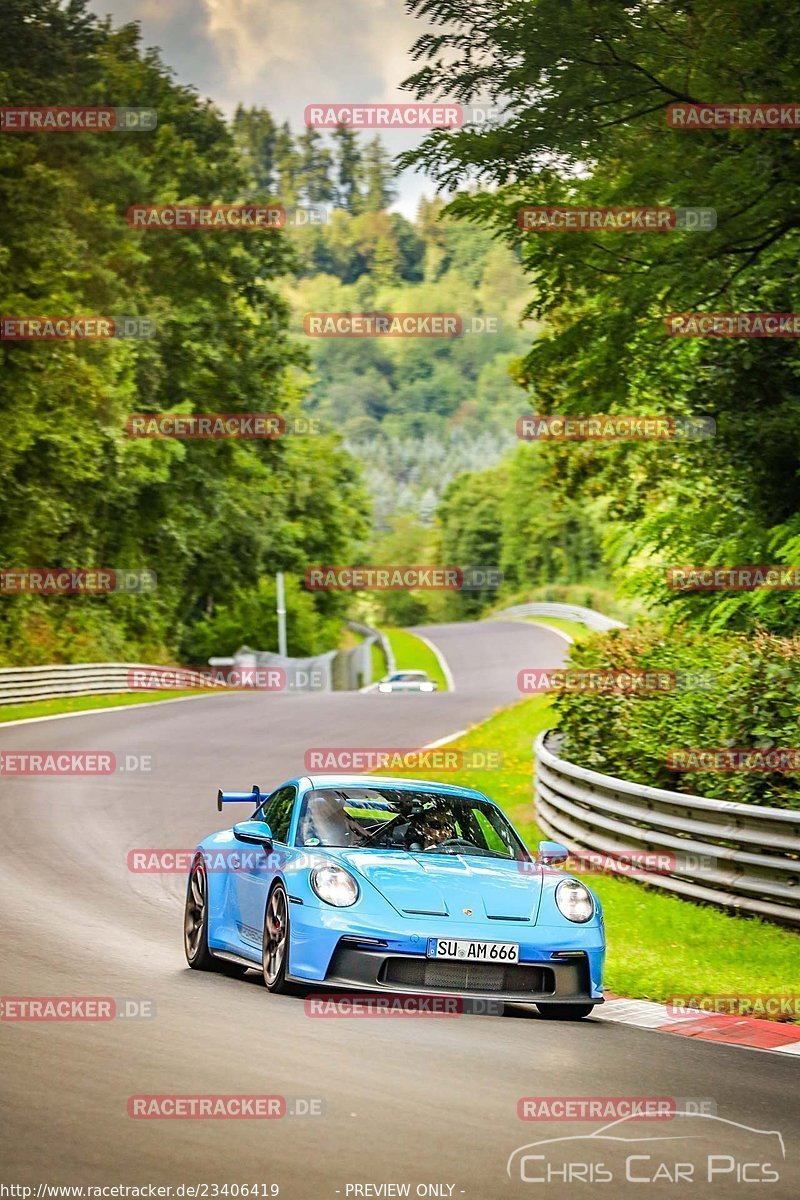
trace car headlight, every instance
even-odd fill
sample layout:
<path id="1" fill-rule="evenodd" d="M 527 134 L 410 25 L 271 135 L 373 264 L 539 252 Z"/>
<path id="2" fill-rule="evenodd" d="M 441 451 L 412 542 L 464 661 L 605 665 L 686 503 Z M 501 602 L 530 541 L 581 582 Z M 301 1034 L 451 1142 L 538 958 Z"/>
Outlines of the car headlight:
<path id="1" fill-rule="evenodd" d="M 556 903 L 559 910 L 568 920 L 578 923 L 582 923 L 588 921 L 594 913 L 594 903 L 590 892 L 582 883 L 573 879 L 566 879 L 558 884 L 555 895 Z"/>
<path id="2" fill-rule="evenodd" d="M 358 899 L 359 891 L 357 883 L 349 873 L 341 867 L 332 865 L 327 865 L 315 868 L 311 873 L 310 878 L 311 886 L 316 895 L 325 902 L 337 907 L 346 907 L 352 905 Z"/>

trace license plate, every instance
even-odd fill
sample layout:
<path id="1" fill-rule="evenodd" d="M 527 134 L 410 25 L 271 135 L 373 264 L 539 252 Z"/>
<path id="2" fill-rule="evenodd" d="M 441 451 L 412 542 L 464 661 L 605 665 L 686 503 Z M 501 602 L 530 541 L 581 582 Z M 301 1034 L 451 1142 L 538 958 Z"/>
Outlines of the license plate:
<path id="1" fill-rule="evenodd" d="M 429 938 L 427 946 L 427 957 L 434 958 L 484 962 L 515 963 L 519 962 L 519 944 L 484 942 L 476 941 Z"/>

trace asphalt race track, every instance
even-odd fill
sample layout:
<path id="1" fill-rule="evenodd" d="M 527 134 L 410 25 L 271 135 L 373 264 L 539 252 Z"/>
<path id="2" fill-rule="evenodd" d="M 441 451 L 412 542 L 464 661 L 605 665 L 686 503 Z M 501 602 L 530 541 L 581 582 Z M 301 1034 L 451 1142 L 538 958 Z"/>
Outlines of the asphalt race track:
<path id="1" fill-rule="evenodd" d="M 189 846 L 225 822 L 215 808 L 216 787 L 267 789 L 302 770 L 303 753 L 310 746 L 420 746 L 463 728 L 518 698 L 516 675 L 521 666 L 558 666 L 567 646 L 554 633 L 521 623 L 489 622 L 423 630 L 446 654 L 457 685 L 454 694 L 285 696 L 241 694 L 0 728 L 1 749 L 108 749 L 120 757 L 152 754 L 152 769 L 94 778 L 2 779 L 1 897 L 3 996 L 104 996 L 153 1003 L 154 1016 L 96 1023 L 2 1022 L 2 1178 L 17 1183 L 37 1184 L 278 1184 L 281 1197 L 324 1200 L 338 1196 L 439 1195 L 485 1200 L 506 1196 L 585 1195 L 590 1181 L 605 1195 L 760 1197 L 798 1197 L 798 1059 L 593 1020 L 573 1025 L 547 1022 L 521 1007 L 500 1017 L 311 1019 L 301 998 L 269 996 L 255 972 L 242 981 L 188 970 L 182 949 L 183 876 L 133 874 L 126 867 L 129 849 Z M 601 1123 L 523 1122 L 516 1113 L 521 1096 L 668 1096 L 713 1104 L 719 1119 L 681 1118 L 610 1131 L 635 1142 L 581 1140 L 532 1150 L 505 1168 L 513 1150 L 539 1140 L 593 1133 Z M 171 1094 L 273 1094 L 317 1102 L 322 1114 L 276 1120 L 135 1120 L 126 1115 L 130 1095 Z M 715 1155 L 713 1182 L 706 1182 L 708 1154 Z M 756 1182 L 777 1168 L 779 1182 Z M 669 1181 L 680 1163 L 685 1183 Z M 534 1183 L 547 1168 L 552 1182 Z"/>

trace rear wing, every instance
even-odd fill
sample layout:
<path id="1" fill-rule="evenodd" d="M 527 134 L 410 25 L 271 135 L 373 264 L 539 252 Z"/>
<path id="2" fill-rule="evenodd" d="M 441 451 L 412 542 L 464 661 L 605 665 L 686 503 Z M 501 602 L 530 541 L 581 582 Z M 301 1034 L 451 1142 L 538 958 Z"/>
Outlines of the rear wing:
<path id="1" fill-rule="evenodd" d="M 249 803 L 257 808 L 267 797 L 268 793 L 262 793 L 257 785 L 253 785 L 251 792 L 224 792 L 220 789 L 217 794 L 217 805 L 218 811 L 222 812 L 224 803 Z"/>

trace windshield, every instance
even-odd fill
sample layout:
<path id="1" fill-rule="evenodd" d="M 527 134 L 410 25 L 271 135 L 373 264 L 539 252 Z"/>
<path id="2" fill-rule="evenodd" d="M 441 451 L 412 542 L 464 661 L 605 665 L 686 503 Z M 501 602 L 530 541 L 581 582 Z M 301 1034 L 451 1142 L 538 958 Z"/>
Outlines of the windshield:
<path id="1" fill-rule="evenodd" d="M 528 853 L 500 811 L 487 801 L 469 797 L 387 787 L 357 787 L 313 789 L 304 796 L 299 818 L 297 844 L 308 847 L 323 846 L 343 848 L 388 848 L 416 853 L 465 854 L 516 860 L 529 858 Z"/>

